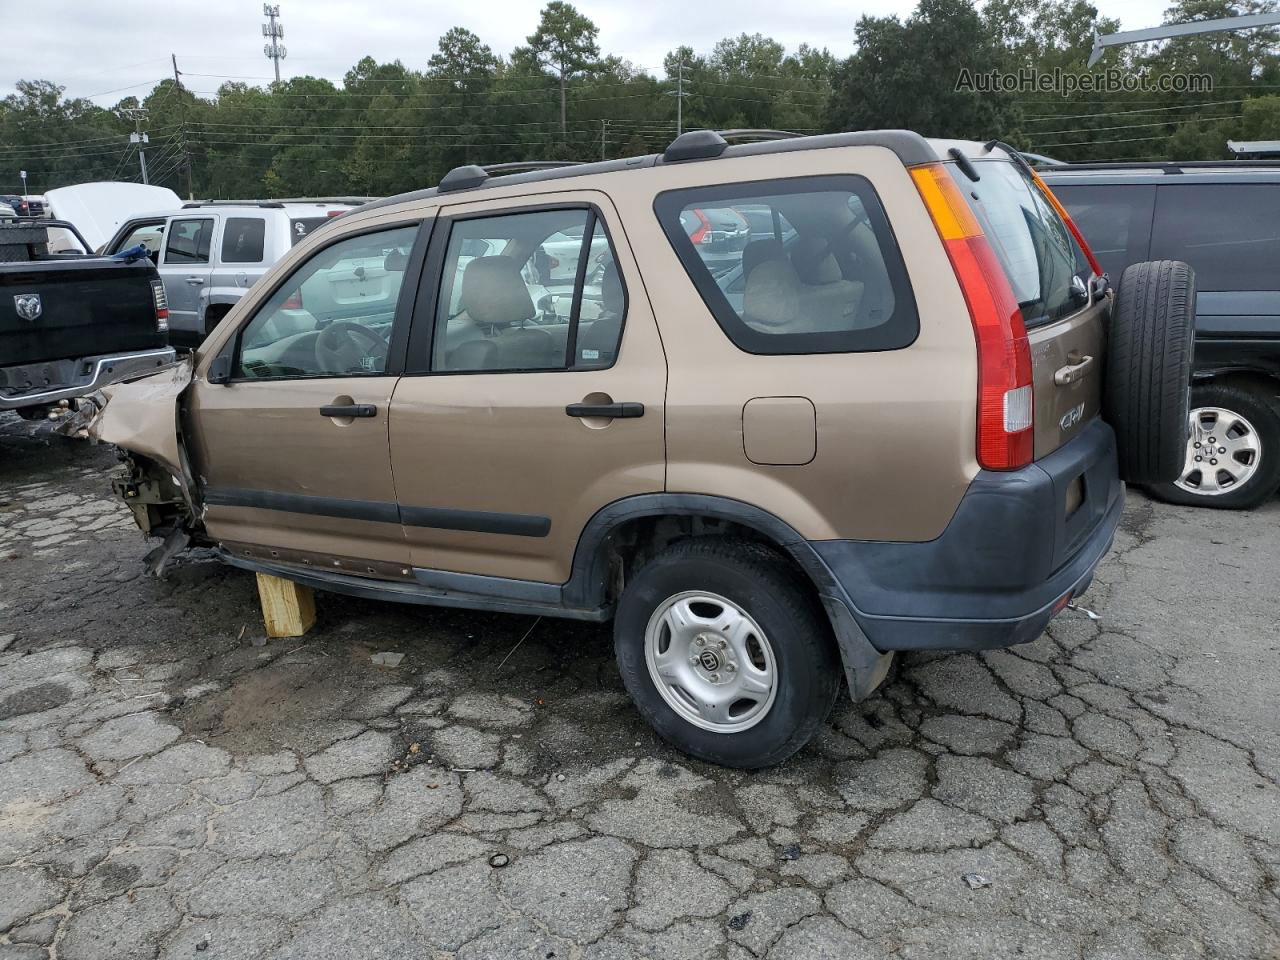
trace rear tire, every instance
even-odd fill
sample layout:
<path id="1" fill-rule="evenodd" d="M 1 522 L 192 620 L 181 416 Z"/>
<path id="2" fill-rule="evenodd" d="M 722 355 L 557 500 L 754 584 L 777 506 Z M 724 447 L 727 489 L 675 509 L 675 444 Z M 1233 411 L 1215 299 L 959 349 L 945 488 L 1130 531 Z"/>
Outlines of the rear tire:
<path id="1" fill-rule="evenodd" d="M 1228 381 L 1197 385 L 1191 391 L 1192 431 L 1186 448 L 1182 472 L 1178 481 L 1151 486 L 1151 493 L 1170 503 L 1221 509 L 1251 509 L 1271 498 L 1280 486 L 1280 403 L 1275 396 L 1280 390 L 1279 383 L 1268 392 L 1259 385 L 1234 383 Z M 1211 437 L 1215 442 L 1211 450 L 1208 442 Z M 1201 427 L 1197 434 L 1196 420 Z"/>
<path id="2" fill-rule="evenodd" d="M 842 668 L 830 627 L 810 587 L 779 553 L 756 543 L 726 538 L 696 538 L 675 544 L 654 558 L 630 580 L 620 600 L 615 619 L 615 651 L 621 676 L 641 715 L 673 746 L 699 759 L 727 766 L 752 769 L 780 763 L 808 743 L 829 713 L 839 690 Z"/>
<path id="3" fill-rule="evenodd" d="M 1130 265 L 1121 276 L 1110 326 L 1103 403 L 1104 415 L 1116 432 L 1121 477 L 1134 484 L 1155 484 L 1175 481 L 1181 476 L 1187 443 L 1190 379 L 1194 339 L 1195 275 L 1187 264 L 1176 261 L 1151 261 Z"/>

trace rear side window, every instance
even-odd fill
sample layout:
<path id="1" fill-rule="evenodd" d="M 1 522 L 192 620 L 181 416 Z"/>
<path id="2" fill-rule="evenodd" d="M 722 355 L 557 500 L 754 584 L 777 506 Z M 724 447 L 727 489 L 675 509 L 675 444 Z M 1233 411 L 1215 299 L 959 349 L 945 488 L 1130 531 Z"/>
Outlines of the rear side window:
<path id="1" fill-rule="evenodd" d="M 264 252 L 265 220 L 261 218 L 243 218 L 231 217 L 226 220 L 221 248 L 221 260 L 225 263 L 262 263 Z"/>
<path id="2" fill-rule="evenodd" d="M 1130 264 L 1147 260 L 1156 188 L 1147 184 L 1121 185 L 1053 184 L 1051 189 L 1066 208 L 1105 271 L 1114 281 L 1118 281 L 1125 268 Z"/>
<path id="3" fill-rule="evenodd" d="M 654 201 L 662 227 L 689 276 L 723 331 L 742 350 L 756 354 L 800 354 L 886 350 L 908 346 L 918 336 L 918 317 L 902 258 L 882 207 L 869 181 L 857 175 L 785 179 L 665 192 Z"/>
<path id="4" fill-rule="evenodd" d="M 626 312 L 626 296 L 604 225 L 591 208 L 563 208 L 459 220 L 451 228 L 437 307 L 431 369 L 446 372 L 493 372 L 597 369 L 611 366 L 616 358 Z"/>
<path id="5" fill-rule="evenodd" d="M 1029 328 L 1056 321 L 1078 310 L 1088 303 L 1087 287 L 1077 276 L 1078 266 L 1074 242 L 1065 224 L 1042 191 L 1011 161 L 992 160 L 975 162 L 981 179 L 975 183 L 953 166 L 952 174 L 968 202 L 1004 269 L 1022 312 L 1024 324 Z"/>
<path id="6" fill-rule="evenodd" d="M 214 222 L 211 218 L 173 220 L 169 228 L 164 257 L 165 263 L 208 263 Z"/>
<path id="7" fill-rule="evenodd" d="M 1268 184 L 1192 184 L 1163 186 L 1158 188 L 1151 254 L 1152 259 L 1185 260 L 1195 271 L 1198 290 L 1212 291 L 1280 290 L 1280 186 Z"/>
<path id="8" fill-rule="evenodd" d="M 311 232 L 327 223 L 330 218 L 325 217 L 304 218 L 292 219 L 290 223 L 291 229 L 291 244 L 295 245 L 308 236 Z"/>

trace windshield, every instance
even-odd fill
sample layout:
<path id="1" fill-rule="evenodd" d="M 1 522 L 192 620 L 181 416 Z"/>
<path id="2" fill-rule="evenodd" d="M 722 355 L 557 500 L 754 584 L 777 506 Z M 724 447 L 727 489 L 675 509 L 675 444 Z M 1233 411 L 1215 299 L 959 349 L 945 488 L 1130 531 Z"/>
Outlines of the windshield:
<path id="1" fill-rule="evenodd" d="M 1028 328 L 1055 321 L 1078 310 L 1087 303 L 1087 291 L 1075 277 L 1083 265 L 1077 261 L 1077 250 L 1070 232 L 1045 195 L 1017 165 L 1006 160 L 975 161 L 980 178 L 976 183 L 952 165 L 952 174 L 982 226 L 986 236 L 1006 272 Z"/>

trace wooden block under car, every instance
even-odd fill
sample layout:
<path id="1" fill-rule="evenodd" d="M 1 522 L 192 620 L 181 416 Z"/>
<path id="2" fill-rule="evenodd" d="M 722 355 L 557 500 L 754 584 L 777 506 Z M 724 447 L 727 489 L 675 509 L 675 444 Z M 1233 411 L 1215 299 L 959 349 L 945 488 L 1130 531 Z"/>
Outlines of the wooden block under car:
<path id="1" fill-rule="evenodd" d="M 314 593 L 312 589 L 293 581 L 258 572 L 256 576 L 259 595 L 267 635 L 274 638 L 295 637 L 303 636 L 315 623 Z"/>

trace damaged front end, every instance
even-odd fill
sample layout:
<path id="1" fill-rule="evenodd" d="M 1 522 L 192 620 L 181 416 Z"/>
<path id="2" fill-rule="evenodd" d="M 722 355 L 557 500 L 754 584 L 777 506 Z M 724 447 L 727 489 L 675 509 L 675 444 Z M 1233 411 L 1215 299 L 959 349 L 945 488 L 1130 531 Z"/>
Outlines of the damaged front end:
<path id="1" fill-rule="evenodd" d="M 92 400 L 99 407 L 87 425 L 90 438 L 117 446 L 125 469 L 113 479 L 112 488 L 132 512 L 136 523 L 146 536 L 162 538 L 163 542 L 148 554 L 145 562 L 150 573 L 159 576 L 170 559 L 192 545 L 209 545 L 202 521 L 203 508 L 182 440 L 180 397 L 191 381 L 193 361 L 190 357 L 152 377 L 106 388 Z"/>

